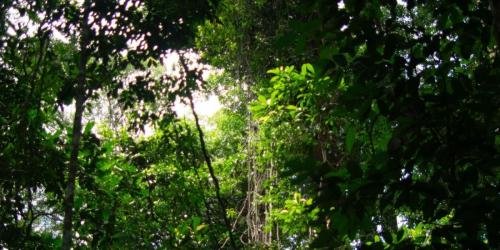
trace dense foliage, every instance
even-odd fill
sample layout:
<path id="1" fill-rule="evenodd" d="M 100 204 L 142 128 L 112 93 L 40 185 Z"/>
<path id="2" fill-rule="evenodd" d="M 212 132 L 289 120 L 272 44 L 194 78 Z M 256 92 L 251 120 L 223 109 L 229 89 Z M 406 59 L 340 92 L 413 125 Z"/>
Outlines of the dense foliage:
<path id="1" fill-rule="evenodd" d="M 238 249 L 242 248 L 273 249 L 337 248 L 342 249 L 496 249 L 500 247 L 500 97 L 500 5 L 495 1 L 433 1 L 217 0 L 166 1 L 158 0 L 131 0 L 115 1 L 11 0 L 0 3 L 0 248 L 17 249 L 87 248 L 124 249 Z M 199 97 L 216 94 L 223 106 L 215 115 L 205 116 L 198 111 Z M 181 106 L 190 115 L 180 115 Z"/>

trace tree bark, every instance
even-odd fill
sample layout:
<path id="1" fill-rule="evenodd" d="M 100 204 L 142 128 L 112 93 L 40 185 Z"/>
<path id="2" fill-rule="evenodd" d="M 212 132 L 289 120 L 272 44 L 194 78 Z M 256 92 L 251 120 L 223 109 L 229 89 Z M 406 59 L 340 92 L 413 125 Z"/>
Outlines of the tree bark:
<path id="1" fill-rule="evenodd" d="M 76 177 L 78 169 L 78 159 L 82 131 L 82 118 L 84 110 L 84 106 L 86 99 L 85 93 L 86 79 L 86 66 L 88 58 L 87 50 L 88 40 L 88 21 L 90 1 L 86 0 L 83 5 L 83 14 L 80 25 L 81 30 L 80 43 L 80 55 L 78 67 L 79 72 L 76 85 L 75 107 L 75 111 L 73 123 L 71 147 L 71 151 L 68 169 L 67 184 L 65 192 L 64 207 L 63 234 L 62 249 L 67 250 L 71 249 L 72 243 L 72 235 L 74 200 Z"/>
<path id="2" fill-rule="evenodd" d="M 69 164 L 67 185 L 65 191 L 64 210 L 63 231 L 63 235 L 62 250 L 68 250 L 71 248 L 72 234 L 72 223 L 74 200 L 74 196 L 76 177 L 78 166 L 78 157 L 80 145 L 81 136 L 82 120 L 82 116 L 84 108 L 84 98 L 77 98 L 75 106 L 75 112 L 73 125 L 72 142 L 72 146 L 70 159 Z"/>

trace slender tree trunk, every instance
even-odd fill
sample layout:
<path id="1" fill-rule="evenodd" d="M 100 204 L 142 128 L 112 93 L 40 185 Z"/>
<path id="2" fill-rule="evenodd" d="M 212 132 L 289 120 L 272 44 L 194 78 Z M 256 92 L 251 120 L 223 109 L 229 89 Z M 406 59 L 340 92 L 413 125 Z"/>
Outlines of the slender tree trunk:
<path id="1" fill-rule="evenodd" d="M 232 249 L 237 249 L 235 241 L 233 236 L 231 224 L 226 214 L 226 207 L 220 193 L 220 187 L 218 179 L 215 174 L 211 161 L 210 157 L 206 148 L 206 144 L 205 144 L 203 132 L 199 123 L 199 119 L 195 111 L 194 106 L 193 99 L 190 93 L 188 97 L 190 102 L 190 106 L 195 119 L 195 123 L 197 128 L 202 151 L 205 161 L 209 170 L 210 175 L 213 181 L 216 193 L 216 197 L 220 206 L 221 210 L 221 216 L 223 219 L 225 224 L 228 231 L 230 243 Z"/>
<path id="2" fill-rule="evenodd" d="M 226 205 L 220 193 L 220 187 L 218 179 L 215 174 L 210 157 L 207 150 L 203 132 L 199 122 L 199 118 L 195 110 L 194 105 L 193 98 L 190 90 L 188 90 L 187 95 L 189 102 L 191 110 L 195 120 L 195 124 L 198 132 L 200 143 L 201 149 L 203 156 L 208 168 L 210 176 L 213 181 L 217 199 L 220 207 L 221 212 L 221 216 L 228 231 L 230 244 L 232 249 L 238 249 L 236 245 L 232 231 L 232 227 L 229 219 L 226 214 Z M 191 80 L 198 80 L 205 83 L 203 79 L 201 74 L 197 74 L 192 70 L 190 70 L 186 62 L 185 58 L 183 54 L 178 52 L 179 56 L 180 63 L 184 71 L 185 77 L 186 86 L 189 86 L 188 82 Z M 189 79 L 190 75 L 197 78 L 195 79 Z"/>
<path id="3" fill-rule="evenodd" d="M 72 144 L 70 160 L 69 164 L 67 185 L 65 191 L 64 210 L 63 233 L 63 237 L 62 250 L 68 250 L 71 248 L 72 230 L 72 220 L 73 214 L 74 198 L 75 184 L 78 166 L 78 157 L 80 145 L 81 136 L 82 120 L 82 116 L 84 108 L 84 98 L 77 98 L 75 106 L 75 112 L 73 126 L 72 140 Z"/>
<path id="4" fill-rule="evenodd" d="M 202 182 L 203 181 L 205 186 L 209 186 L 208 180 L 202 178 L 199 174 L 198 169 L 198 165 L 196 159 L 196 155 L 195 151 L 194 146 L 191 146 L 189 152 L 191 153 L 190 162 L 191 166 L 195 173 L 197 180 L 198 188 L 202 195 L 205 208 L 205 216 L 207 224 L 210 225 L 210 228 L 213 228 L 213 223 L 210 206 L 206 198 L 206 194 L 203 187 Z M 219 249 L 221 248 L 214 233 L 212 229 L 210 229 L 209 236 L 213 244 L 212 249 Z M 174 128 L 176 141 L 183 141 L 179 135 L 180 134 L 175 125 Z M 178 147 L 176 149 L 176 155 L 178 159 L 184 159 Z M 190 163 L 185 163 L 184 161 L 181 161 L 181 164 L 185 164 L 186 169 Z M 191 137 L 191 130 L 188 129 L 189 137 Z M 201 214 L 201 208 L 200 211 Z"/>
<path id="5" fill-rule="evenodd" d="M 87 50 L 88 40 L 88 21 L 90 1 L 86 0 L 83 5 L 83 14 L 80 26 L 81 31 L 80 44 L 80 55 L 78 68 L 79 72 L 76 85 L 75 110 L 73 124 L 71 146 L 71 151 L 68 171 L 67 184 L 65 192 L 64 207 L 63 234 L 62 249 L 67 250 L 71 249 L 72 243 L 72 234 L 74 202 L 75 185 L 78 167 L 78 159 L 82 131 L 82 118 L 84 110 L 84 106 L 86 98 L 85 94 L 86 78 L 86 66 L 88 58 Z"/>

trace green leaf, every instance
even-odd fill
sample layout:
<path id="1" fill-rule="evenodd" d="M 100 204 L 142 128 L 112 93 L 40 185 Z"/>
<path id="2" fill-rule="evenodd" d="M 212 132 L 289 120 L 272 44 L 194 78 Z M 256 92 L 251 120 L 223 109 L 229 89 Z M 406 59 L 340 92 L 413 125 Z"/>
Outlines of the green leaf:
<path id="1" fill-rule="evenodd" d="M 205 224 L 201 224 L 197 226 L 196 227 L 195 231 L 200 231 L 207 227 L 207 225 Z"/>
<path id="2" fill-rule="evenodd" d="M 269 74 L 273 74 L 277 75 L 280 74 L 281 71 L 280 68 L 273 68 L 275 69 L 271 69 L 266 72 Z"/>
<path id="3" fill-rule="evenodd" d="M 252 104 L 254 105 L 250 105 L 249 108 L 252 113 L 257 114 L 262 111 L 266 109 L 266 105 L 256 104 Z"/>
<path id="4" fill-rule="evenodd" d="M 267 98 L 265 96 L 259 95 L 258 97 L 258 101 L 262 104 L 267 105 Z"/>
<path id="5" fill-rule="evenodd" d="M 315 71 L 313 65 L 309 64 L 305 64 L 307 71 L 313 75 L 315 74 Z"/>
<path id="6" fill-rule="evenodd" d="M 307 75 L 307 69 L 306 64 L 303 64 L 301 68 L 301 70 L 300 75 L 305 76 Z"/>
<path id="7" fill-rule="evenodd" d="M 83 134 L 88 135 L 91 133 L 93 126 L 94 128 L 95 122 L 93 121 L 89 122 L 88 122 L 85 127 L 84 130 Z"/>

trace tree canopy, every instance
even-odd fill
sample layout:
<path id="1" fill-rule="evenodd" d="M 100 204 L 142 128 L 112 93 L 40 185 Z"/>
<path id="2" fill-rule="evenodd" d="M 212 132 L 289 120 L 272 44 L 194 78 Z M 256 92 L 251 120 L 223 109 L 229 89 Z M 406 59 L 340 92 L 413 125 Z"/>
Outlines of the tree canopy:
<path id="1" fill-rule="evenodd" d="M 0 248 L 13 249 L 315 249 L 498 249 L 500 245 L 500 85 L 500 4 L 494 1 L 436 1 L 214 0 L 165 1 L 161 0 L 79 1 L 53 0 L 7 0 L 0 3 Z M 216 96 L 222 107 L 212 116 L 199 111 L 207 96 Z"/>

